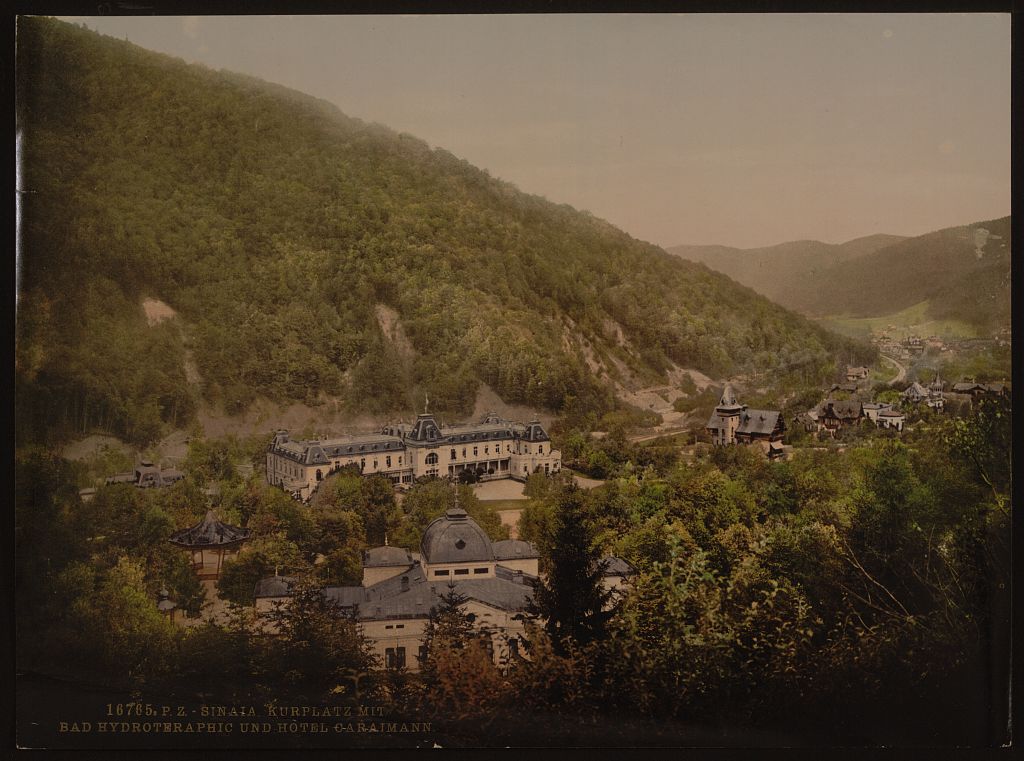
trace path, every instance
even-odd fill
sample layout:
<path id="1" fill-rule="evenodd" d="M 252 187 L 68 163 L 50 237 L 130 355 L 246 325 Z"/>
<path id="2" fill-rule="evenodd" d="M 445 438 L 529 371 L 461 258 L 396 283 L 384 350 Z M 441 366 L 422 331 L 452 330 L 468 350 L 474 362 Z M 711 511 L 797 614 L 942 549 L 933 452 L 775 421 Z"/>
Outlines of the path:
<path id="1" fill-rule="evenodd" d="M 907 368 L 901 363 L 892 357 L 882 354 L 881 358 L 895 365 L 898 369 L 897 373 L 888 383 L 891 385 L 901 382 L 906 378 Z"/>

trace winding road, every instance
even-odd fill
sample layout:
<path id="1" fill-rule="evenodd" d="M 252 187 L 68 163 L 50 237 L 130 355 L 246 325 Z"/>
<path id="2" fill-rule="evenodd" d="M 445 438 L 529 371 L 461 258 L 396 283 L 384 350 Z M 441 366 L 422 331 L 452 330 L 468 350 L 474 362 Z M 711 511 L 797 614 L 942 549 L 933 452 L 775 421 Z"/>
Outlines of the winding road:
<path id="1" fill-rule="evenodd" d="M 907 367 L 895 359 L 887 355 L 880 355 L 882 359 L 891 363 L 898 368 L 898 372 L 888 383 L 891 385 L 903 381 L 906 377 L 907 371 Z"/>

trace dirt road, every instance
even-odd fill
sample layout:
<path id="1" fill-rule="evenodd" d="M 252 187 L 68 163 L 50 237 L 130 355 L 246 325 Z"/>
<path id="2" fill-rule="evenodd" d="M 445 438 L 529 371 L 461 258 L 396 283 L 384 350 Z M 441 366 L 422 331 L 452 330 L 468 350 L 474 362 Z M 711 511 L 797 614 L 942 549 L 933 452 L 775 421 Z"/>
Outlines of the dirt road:
<path id="1" fill-rule="evenodd" d="M 897 374 L 888 382 L 890 385 L 901 382 L 906 379 L 907 367 L 895 359 L 887 355 L 881 355 L 881 358 L 895 365 L 898 369 Z"/>

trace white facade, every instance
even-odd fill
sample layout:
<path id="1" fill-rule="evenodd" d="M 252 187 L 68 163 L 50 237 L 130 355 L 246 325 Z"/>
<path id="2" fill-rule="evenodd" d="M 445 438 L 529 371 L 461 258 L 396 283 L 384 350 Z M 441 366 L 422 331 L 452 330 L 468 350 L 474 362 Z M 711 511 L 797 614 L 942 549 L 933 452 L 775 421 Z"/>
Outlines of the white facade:
<path id="1" fill-rule="evenodd" d="M 410 484 L 417 478 L 426 476 L 457 478 L 466 470 L 473 471 L 480 479 L 513 478 L 524 481 L 533 472 L 555 473 L 561 469 L 561 452 L 552 448 L 551 439 L 537 420 L 524 424 L 503 420 L 492 414 L 475 424 L 441 426 L 430 414 L 421 414 L 412 426 L 403 424 L 385 426 L 380 433 L 307 441 L 291 441 L 286 430 L 278 432 L 266 453 L 266 478 L 270 484 L 280 486 L 304 500 L 311 498 L 320 482 L 332 472 L 348 465 L 356 466 L 365 475 L 383 474 L 395 484 Z"/>

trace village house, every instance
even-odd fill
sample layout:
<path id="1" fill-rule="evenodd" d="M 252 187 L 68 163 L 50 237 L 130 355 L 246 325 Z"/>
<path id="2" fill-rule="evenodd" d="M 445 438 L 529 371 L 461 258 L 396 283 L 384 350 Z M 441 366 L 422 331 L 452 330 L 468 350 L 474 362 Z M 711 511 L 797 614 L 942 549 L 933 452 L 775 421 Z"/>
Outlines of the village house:
<path id="1" fill-rule="evenodd" d="M 785 426 L 781 413 L 776 410 L 766 410 L 750 409 L 746 406 L 738 403 L 731 385 L 727 384 L 719 403 L 706 425 L 706 429 L 711 436 L 712 444 L 718 446 L 725 446 L 737 444 L 754 445 L 761 447 L 767 456 L 772 459 L 783 456 L 782 442 Z"/>
<path id="2" fill-rule="evenodd" d="M 885 429 L 893 429 L 902 433 L 905 423 L 905 416 L 903 412 L 893 407 L 888 408 L 879 412 L 875 421 L 877 427 Z"/>
<path id="3" fill-rule="evenodd" d="M 106 484 L 128 483 L 140 488 L 152 488 L 168 486 L 184 478 L 184 474 L 178 470 L 169 468 L 164 469 L 148 460 L 142 460 L 135 468 L 133 472 L 119 473 L 107 478 Z"/>
<path id="4" fill-rule="evenodd" d="M 379 433 L 313 440 L 291 440 L 287 431 L 278 431 L 266 452 L 266 479 L 270 484 L 280 486 L 300 499 L 308 500 L 326 476 L 344 466 L 354 465 L 365 475 L 384 475 L 397 485 L 411 485 L 417 478 L 427 476 L 457 478 L 468 471 L 481 480 L 508 478 L 525 481 L 531 473 L 557 473 L 561 468 L 561 452 L 552 448 L 550 437 L 538 420 L 522 423 L 507 421 L 490 412 L 478 424 L 440 425 L 432 414 L 422 413 L 412 425 L 400 424 L 384 426 Z"/>
<path id="5" fill-rule="evenodd" d="M 880 402 L 866 402 L 862 404 L 863 415 L 867 418 L 877 425 L 878 425 L 878 415 L 882 412 L 893 408 L 892 403 Z"/>
<path id="6" fill-rule="evenodd" d="M 923 402 L 930 408 L 941 411 L 945 405 L 945 401 L 942 389 L 945 386 L 937 374 L 936 377 L 927 388 L 918 382 L 913 383 L 901 394 L 904 401 L 910 404 L 919 404 Z"/>
<path id="7" fill-rule="evenodd" d="M 967 379 L 953 385 L 952 390 L 953 393 L 968 395 L 975 399 L 984 396 L 1004 396 L 1010 394 L 1010 384 L 1004 381 L 996 383 L 980 383 L 976 382 L 972 379 Z"/>
<path id="8" fill-rule="evenodd" d="M 834 437 L 838 430 L 844 427 L 854 426 L 858 424 L 864 416 L 863 406 L 861 402 L 853 400 L 843 401 L 830 399 L 823 402 L 818 412 L 818 419 L 820 426 Z"/>
<path id="9" fill-rule="evenodd" d="M 865 381 L 868 379 L 870 372 L 868 368 L 863 366 L 859 366 L 855 367 L 847 366 L 846 373 L 846 380 L 849 382 Z"/>
<path id="10" fill-rule="evenodd" d="M 505 666 L 523 654 L 526 623 L 539 574 L 539 554 L 531 543 L 519 540 L 491 542 L 484 530 L 457 504 L 425 529 L 418 555 L 401 548 L 384 546 L 365 551 L 361 586 L 327 586 L 321 594 L 337 603 L 340 611 L 352 613 L 384 666 L 418 671 L 425 652 L 424 639 L 431 611 L 451 589 L 469 599 L 461 606 L 490 650 L 497 666 Z M 265 618 L 278 604 L 287 604 L 294 587 L 294 578 L 277 576 L 260 580 L 255 591 L 256 612 Z M 605 557 L 602 585 L 611 590 L 627 582 L 637 571 L 620 558 Z"/>

